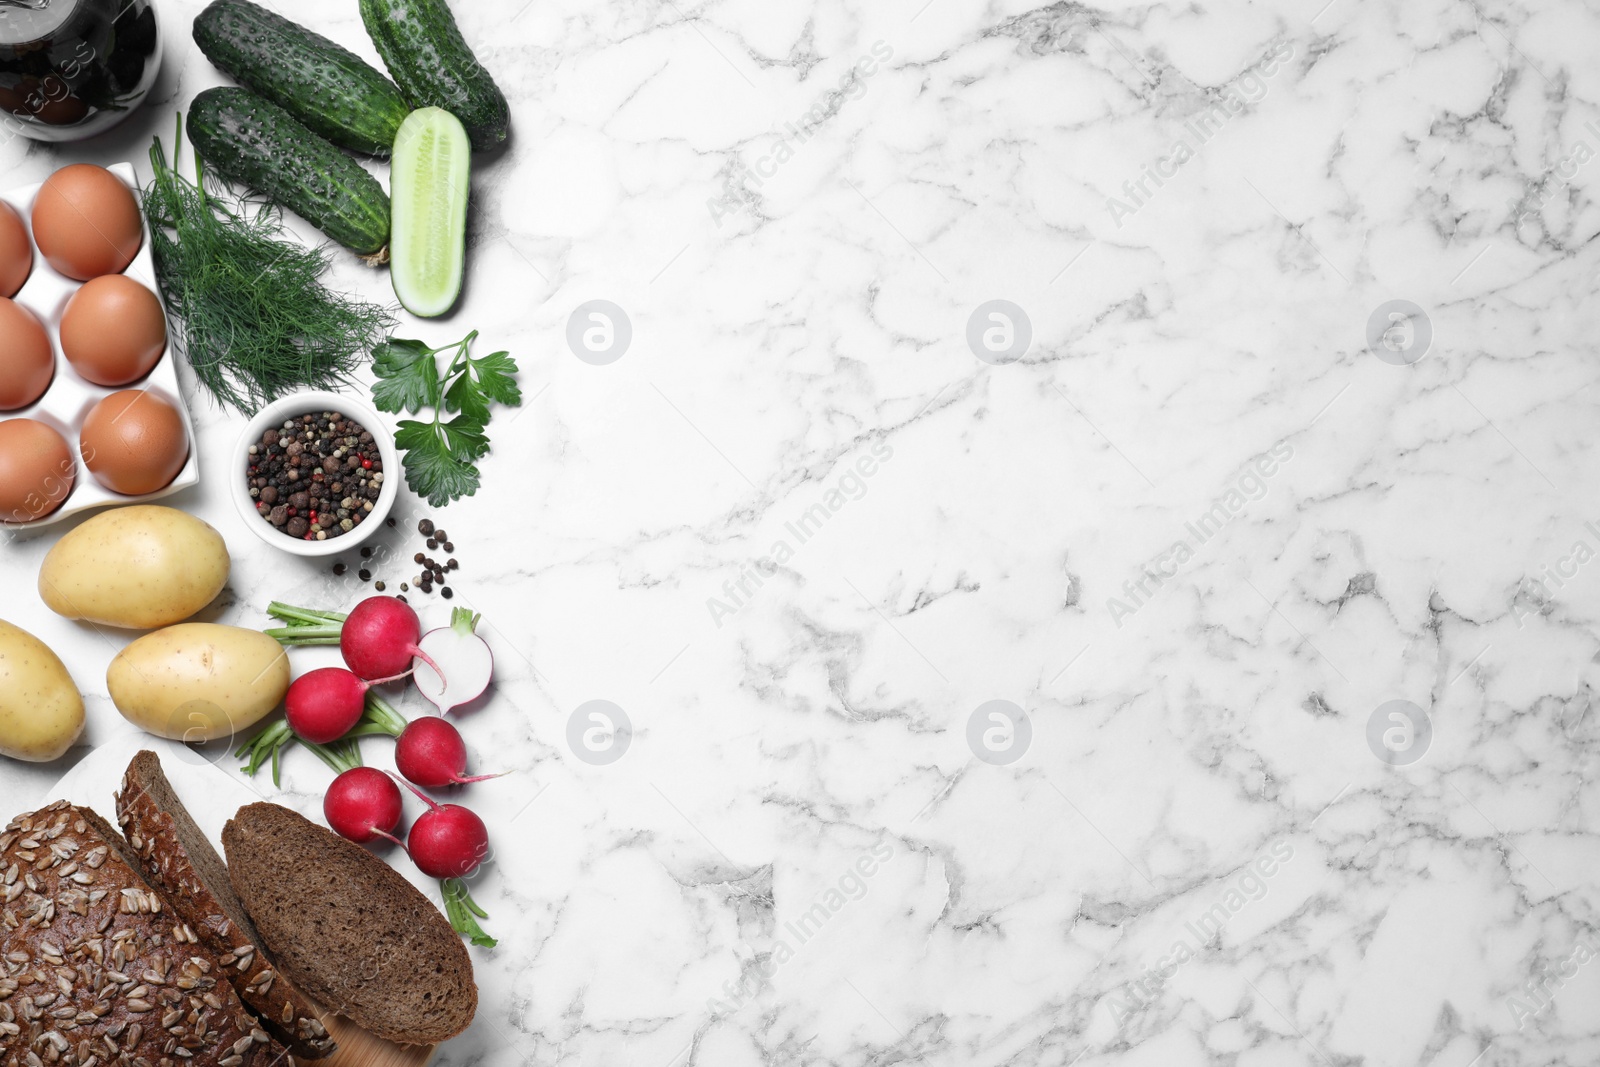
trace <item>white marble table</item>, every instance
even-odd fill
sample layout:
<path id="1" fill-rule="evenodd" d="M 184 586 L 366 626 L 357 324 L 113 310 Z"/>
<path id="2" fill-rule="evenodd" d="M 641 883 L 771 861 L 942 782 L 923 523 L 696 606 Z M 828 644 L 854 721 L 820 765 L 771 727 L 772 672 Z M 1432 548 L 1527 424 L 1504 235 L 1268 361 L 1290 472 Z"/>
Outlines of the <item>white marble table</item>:
<path id="1" fill-rule="evenodd" d="M 498 1 L 455 4 L 514 103 L 514 145 L 475 173 L 469 292 L 454 318 L 405 331 L 440 344 L 474 329 L 521 360 L 525 410 L 498 423 L 480 495 L 442 512 L 463 562 L 455 590 L 488 621 L 501 672 L 495 698 L 464 721 L 476 768 L 516 772 L 462 795 L 489 819 L 498 855 L 474 885 L 502 945 L 476 954 L 484 996 L 478 1024 L 442 1051 L 444 1064 L 1442 1065 L 1593 1064 L 1600 1056 L 1600 788 L 1596 788 L 1600 516 L 1595 458 L 1600 17 L 1583 3 L 1331 2 L 1038 8 L 957 0 L 698 5 Z M 204 485 L 175 501 L 219 526 L 237 558 L 217 619 L 258 626 L 267 600 L 348 605 L 360 588 L 262 547 L 231 510 L 221 464 L 241 423 L 200 400 Z M 125 129 L 71 151 L 0 148 L 7 183 L 35 182 L 66 159 L 137 160 L 195 92 L 220 80 L 185 35 L 197 2 L 164 2 L 171 51 L 158 98 Z M 62 650 L 90 699 L 90 746 L 121 728 L 102 681 L 116 642 L 49 615 L 32 588 L 52 534 L 8 543 L 0 556 L 0 613 Z M 596 299 L 624 309 L 632 341 L 611 363 L 568 348 L 568 320 Z M 628 750 L 602 764 L 568 722 L 591 700 L 612 701 L 632 723 Z M 370 55 L 351 2 L 274 5 Z M 65 768 L 3 765 L 0 809 L 43 803 Z M 314 813 L 330 773 L 304 753 L 290 760 L 284 800 Z M 382 297 L 388 282 L 345 257 L 338 278 Z"/>

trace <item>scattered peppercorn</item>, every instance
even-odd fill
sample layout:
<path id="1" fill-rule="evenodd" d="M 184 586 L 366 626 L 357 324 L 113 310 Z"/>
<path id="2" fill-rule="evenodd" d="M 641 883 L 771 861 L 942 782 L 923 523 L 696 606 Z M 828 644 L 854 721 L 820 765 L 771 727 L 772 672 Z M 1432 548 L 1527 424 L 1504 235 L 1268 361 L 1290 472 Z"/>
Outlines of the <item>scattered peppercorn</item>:
<path id="1" fill-rule="evenodd" d="M 382 592 L 386 590 L 386 585 L 384 581 L 380 580 L 374 583 L 374 589 L 378 592 Z"/>
<path id="2" fill-rule="evenodd" d="M 431 519 L 420 519 L 417 524 L 417 530 L 425 539 L 426 549 L 432 551 L 442 550 L 441 554 L 450 554 L 443 563 L 435 559 L 425 551 L 415 552 L 412 558 L 419 570 L 409 581 L 400 583 L 401 592 L 416 591 L 432 595 L 436 588 L 447 598 L 453 597 L 453 591 L 444 586 L 448 573 L 459 570 L 459 562 L 453 555 L 455 548 L 446 531 L 435 526 Z"/>
<path id="3" fill-rule="evenodd" d="M 395 518 L 391 516 L 385 520 L 387 528 L 396 528 L 397 522 Z"/>
<path id="4" fill-rule="evenodd" d="M 332 572 L 335 576 L 341 576 L 346 573 L 347 567 L 344 563 L 338 562 L 333 565 Z"/>
<path id="5" fill-rule="evenodd" d="M 372 576 L 370 570 L 363 568 L 357 573 L 360 580 L 364 582 L 371 580 Z"/>
<path id="6" fill-rule="evenodd" d="M 370 559 L 373 553 L 372 547 L 362 547 L 360 550 L 360 554 L 363 559 Z"/>
<path id="7" fill-rule="evenodd" d="M 453 591 L 448 586 L 441 588 L 441 596 L 446 600 L 453 598 Z"/>

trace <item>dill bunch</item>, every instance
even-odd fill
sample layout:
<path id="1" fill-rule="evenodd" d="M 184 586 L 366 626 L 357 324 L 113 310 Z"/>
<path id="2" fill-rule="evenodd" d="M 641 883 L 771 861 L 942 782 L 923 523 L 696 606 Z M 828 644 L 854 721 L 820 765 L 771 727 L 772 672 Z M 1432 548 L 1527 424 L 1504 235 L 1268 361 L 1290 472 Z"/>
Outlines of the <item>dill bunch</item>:
<path id="1" fill-rule="evenodd" d="M 216 400 L 251 416 L 272 400 L 301 389 L 337 389 L 375 346 L 386 339 L 397 322 L 389 308 L 327 289 L 321 280 L 332 259 L 327 246 L 307 247 L 285 232 L 278 208 L 234 193 L 225 200 L 206 190 L 203 166 L 198 156 L 192 182 L 169 163 L 158 137 L 149 151 L 155 179 L 141 192 L 160 288 L 173 322 L 173 337 L 199 380 Z M 182 121 L 180 116 L 174 150 L 174 164 L 181 152 Z"/>

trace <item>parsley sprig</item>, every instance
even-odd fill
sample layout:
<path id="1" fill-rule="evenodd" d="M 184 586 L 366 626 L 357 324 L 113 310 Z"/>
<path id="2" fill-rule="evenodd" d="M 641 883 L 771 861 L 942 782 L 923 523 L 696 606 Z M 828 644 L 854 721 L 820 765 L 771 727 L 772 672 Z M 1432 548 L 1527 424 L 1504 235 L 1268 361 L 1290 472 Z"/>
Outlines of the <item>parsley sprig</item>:
<path id="1" fill-rule="evenodd" d="M 373 349 L 373 366 L 377 379 L 373 389 L 374 404 L 388 413 L 433 411 L 432 421 L 402 420 L 397 427 L 396 446 L 404 453 L 402 461 L 410 488 L 438 508 L 462 497 L 474 495 L 481 483 L 477 463 L 491 448 L 486 432 L 494 404 L 517 407 L 523 398 L 515 377 L 519 368 L 507 351 L 476 358 L 469 351 L 479 332 L 474 331 L 459 342 L 436 349 L 416 340 L 391 339 Z M 446 369 L 441 375 L 437 355 L 451 353 Z"/>

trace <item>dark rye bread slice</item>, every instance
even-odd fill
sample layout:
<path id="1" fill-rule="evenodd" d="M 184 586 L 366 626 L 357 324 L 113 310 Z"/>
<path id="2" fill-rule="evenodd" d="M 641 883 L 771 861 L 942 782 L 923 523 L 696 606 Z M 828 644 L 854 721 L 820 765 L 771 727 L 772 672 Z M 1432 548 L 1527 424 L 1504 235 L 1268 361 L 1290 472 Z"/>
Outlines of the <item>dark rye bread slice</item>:
<path id="1" fill-rule="evenodd" d="M 288 1067 L 289 1055 L 249 1014 L 195 934 L 142 878 L 123 839 L 93 811 L 58 802 L 39 811 L 19 816 L 0 832 L 0 1063 L 7 1067 L 140 1067 Z"/>
<path id="2" fill-rule="evenodd" d="M 401 1044 L 435 1044 L 463 1032 L 475 1016 L 478 995 L 470 958 L 459 936 L 435 906 L 395 870 L 360 847 L 280 805 L 257 803 L 242 807 L 223 829 L 223 841 L 232 883 L 266 945 L 282 969 L 318 1001 L 381 1038 Z"/>
<path id="3" fill-rule="evenodd" d="M 230 883 L 226 867 L 205 834 L 201 832 L 167 780 L 156 753 L 146 750 L 137 754 L 127 768 L 117 800 L 118 819 L 146 879 L 161 891 L 174 912 L 199 935 L 201 943 L 218 959 L 241 999 L 297 1058 L 312 1060 L 329 1056 L 337 1048 L 317 1010 L 274 965 Z"/>

